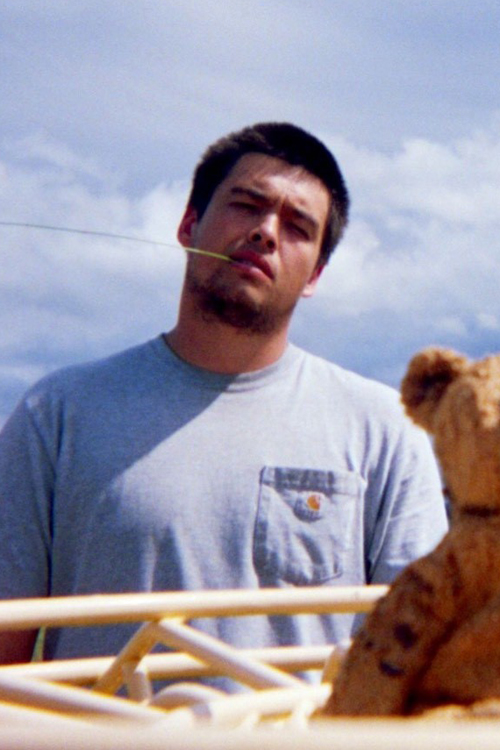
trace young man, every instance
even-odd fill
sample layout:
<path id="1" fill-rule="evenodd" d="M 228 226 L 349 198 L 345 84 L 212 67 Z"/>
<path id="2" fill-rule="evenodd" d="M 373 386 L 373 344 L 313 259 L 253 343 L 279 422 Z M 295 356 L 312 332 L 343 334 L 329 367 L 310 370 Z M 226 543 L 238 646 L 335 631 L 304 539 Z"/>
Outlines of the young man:
<path id="1" fill-rule="evenodd" d="M 403 417 L 396 392 L 306 353 L 287 342 L 290 319 L 298 299 L 312 295 L 322 271 L 347 222 L 348 195 L 335 159 L 318 140 L 293 125 L 266 123 L 230 135 L 208 149 L 195 173 L 192 191 L 177 235 L 182 246 L 210 254 L 189 253 L 177 324 L 171 332 L 104 361 L 68 369 L 46 378 L 29 392 L 6 425 L 0 439 L 0 597 L 25 597 L 109 592 L 312 585 L 342 585 L 389 582 L 407 562 L 431 549 L 445 532 L 446 522 L 437 470 L 426 438 Z M 221 619 L 201 625 L 236 646 L 331 643 L 350 635 L 355 619 L 345 616 Z M 46 641 L 47 659 L 118 652 L 134 626 L 49 630 Z M 36 633 L 4 633 L 0 638 L 0 658 L 7 662 L 29 659 Z"/>

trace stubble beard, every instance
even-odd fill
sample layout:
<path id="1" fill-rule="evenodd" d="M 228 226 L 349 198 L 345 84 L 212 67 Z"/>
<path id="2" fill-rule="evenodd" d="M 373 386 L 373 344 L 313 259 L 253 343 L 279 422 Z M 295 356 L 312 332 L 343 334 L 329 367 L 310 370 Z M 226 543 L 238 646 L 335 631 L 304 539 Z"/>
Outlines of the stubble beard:
<path id="1" fill-rule="evenodd" d="M 277 309 L 272 305 L 258 302 L 243 291 L 236 291 L 215 272 L 207 281 L 200 283 L 192 272 L 188 268 L 186 276 L 187 289 L 197 301 L 200 313 L 207 322 L 217 321 L 249 335 L 268 335 L 281 329 L 288 321 L 296 304 L 285 309 Z"/>

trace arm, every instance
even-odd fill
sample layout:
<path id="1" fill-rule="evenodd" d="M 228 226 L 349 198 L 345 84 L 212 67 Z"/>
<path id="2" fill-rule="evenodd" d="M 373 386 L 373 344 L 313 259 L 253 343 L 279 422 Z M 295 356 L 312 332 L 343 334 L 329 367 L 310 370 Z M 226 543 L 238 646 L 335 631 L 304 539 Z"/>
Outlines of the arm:
<path id="1" fill-rule="evenodd" d="M 367 579 L 369 583 L 391 583 L 407 565 L 433 550 L 442 539 L 448 529 L 448 525 L 442 489 L 442 483 L 436 460 L 426 433 L 405 419 L 401 433 L 388 452 L 385 460 L 380 458 L 376 476 L 377 481 L 367 504 L 366 513 L 369 519 L 366 533 Z"/>
<path id="2" fill-rule="evenodd" d="M 0 631 L 0 664 L 9 664 L 29 662 L 31 660 L 38 631 Z"/>
<path id="3" fill-rule="evenodd" d="M 24 402 L 16 410 L 0 434 L 0 599 L 10 599 L 48 596 L 51 538 L 51 506 L 53 482 L 53 462 L 47 449 L 47 443 L 28 403 Z M 1 658 L 10 660 L 30 658 L 35 634 L 16 632 L 2 632 Z"/>

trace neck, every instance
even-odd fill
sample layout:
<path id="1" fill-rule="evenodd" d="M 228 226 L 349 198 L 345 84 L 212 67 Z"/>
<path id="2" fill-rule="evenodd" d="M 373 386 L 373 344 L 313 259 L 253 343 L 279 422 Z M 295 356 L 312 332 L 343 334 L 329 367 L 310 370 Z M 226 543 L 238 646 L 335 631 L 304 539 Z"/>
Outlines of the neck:
<path id="1" fill-rule="evenodd" d="M 276 330 L 264 334 L 254 333 L 214 320 L 208 320 L 199 314 L 183 315 L 182 305 L 177 323 L 174 329 L 164 336 L 172 351 L 189 363 L 213 372 L 228 374 L 235 374 L 254 371 L 270 365 L 277 361 L 285 351 L 288 339 L 288 321 Z"/>

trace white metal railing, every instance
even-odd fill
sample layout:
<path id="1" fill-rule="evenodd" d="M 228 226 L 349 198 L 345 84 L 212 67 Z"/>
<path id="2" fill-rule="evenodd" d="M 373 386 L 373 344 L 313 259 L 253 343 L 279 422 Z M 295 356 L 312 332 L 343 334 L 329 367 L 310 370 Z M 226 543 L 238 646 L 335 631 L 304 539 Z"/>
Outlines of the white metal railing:
<path id="1" fill-rule="evenodd" d="M 254 750 L 302 748 L 354 750 L 359 747 L 407 750 L 438 746 L 440 750 L 500 746 L 500 722 L 483 720 L 462 725 L 440 724 L 438 736 L 434 722 L 415 719 L 365 720 L 321 719 L 318 713 L 330 693 L 330 682 L 344 650 L 338 646 L 237 649 L 195 629 L 188 621 L 200 617 L 367 612 L 387 589 L 383 586 L 364 587 L 244 590 L 100 595 L 0 602 L 0 631 L 55 627 L 72 627 L 136 621 L 139 629 L 117 656 L 0 666 L 0 749 L 35 750 L 39 748 L 159 748 L 171 750 L 218 750 L 222 747 Z M 238 681 L 248 689 L 242 693 L 231 695 L 185 680 L 220 674 Z M 294 673 L 313 669 L 329 677 L 313 687 Z M 154 692 L 153 680 L 174 680 L 174 684 Z M 150 653 L 158 643 L 174 650 L 168 653 Z M 128 699 L 116 695 L 125 689 Z"/>

